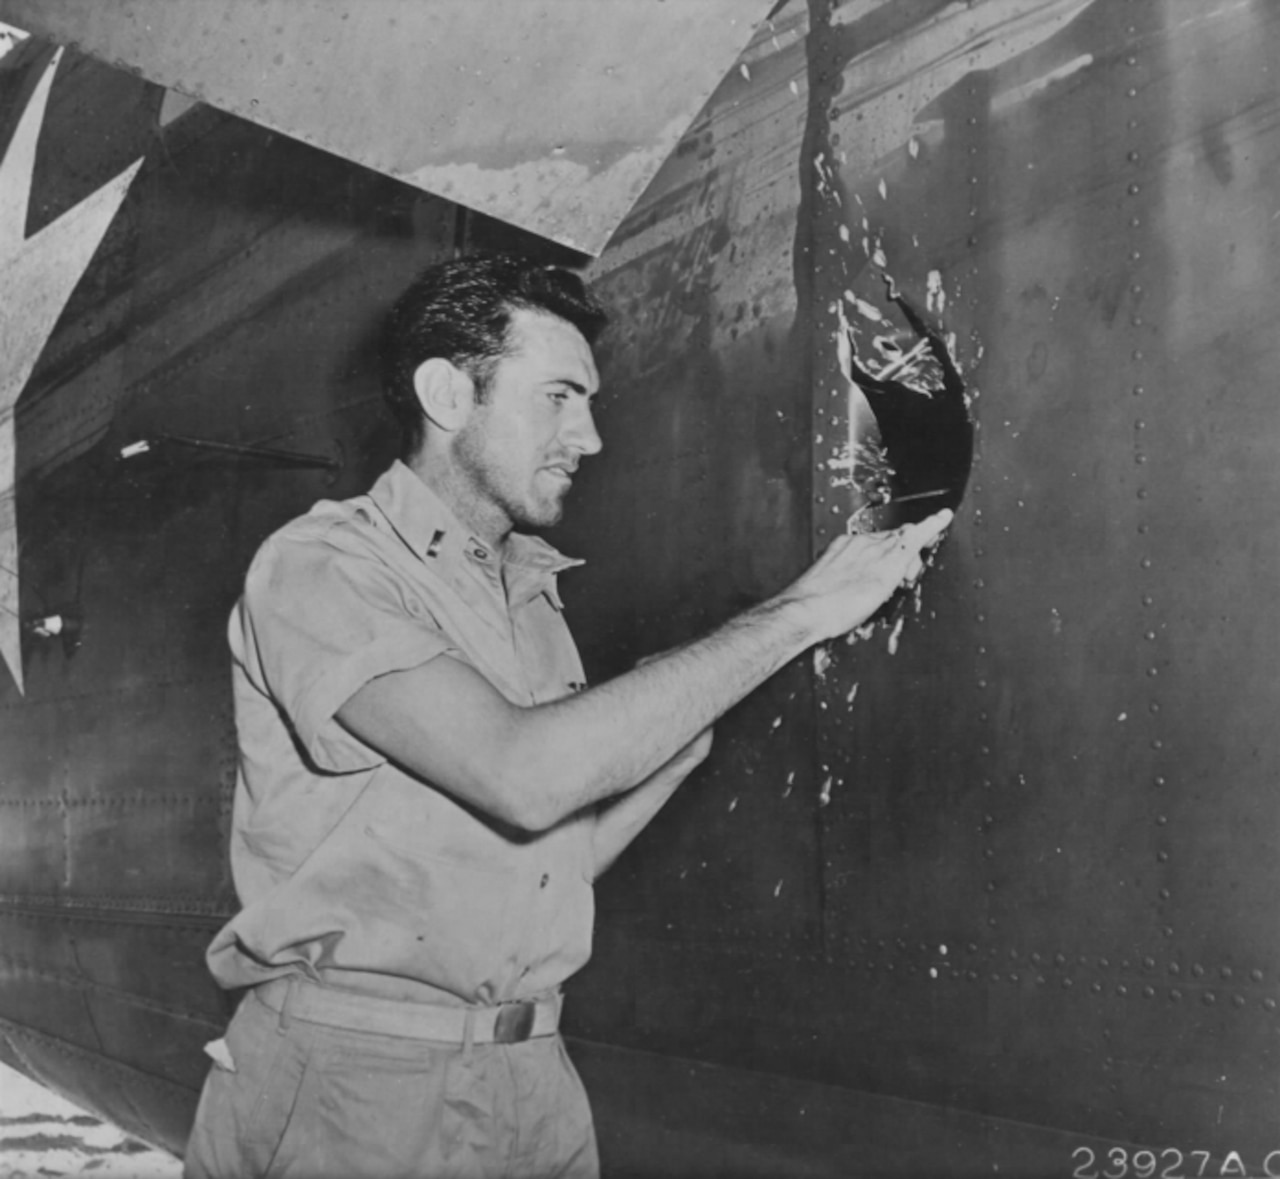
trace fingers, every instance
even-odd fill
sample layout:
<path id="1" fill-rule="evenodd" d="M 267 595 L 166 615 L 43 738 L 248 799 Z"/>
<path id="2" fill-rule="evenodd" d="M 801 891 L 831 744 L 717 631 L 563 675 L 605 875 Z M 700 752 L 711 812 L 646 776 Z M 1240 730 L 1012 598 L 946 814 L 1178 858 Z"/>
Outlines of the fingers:
<path id="1" fill-rule="evenodd" d="M 916 523 L 907 525 L 897 531 L 897 546 L 908 560 L 902 580 L 902 584 L 911 584 L 920 577 L 924 569 L 924 551 L 936 542 L 953 519 L 953 513 L 949 510 L 944 510 Z"/>
<path id="2" fill-rule="evenodd" d="M 850 533 L 836 538 L 802 580 L 803 596 L 824 599 L 830 596 L 839 604 L 840 624 L 833 623 L 831 633 L 844 633 L 861 623 L 900 586 L 913 584 L 923 573 L 927 552 L 953 520 L 953 512 L 945 509 L 921 521 L 891 531 L 871 533 Z M 854 619 L 845 626 L 846 616 Z"/>
<path id="3" fill-rule="evenodd" d="M 831 562 L 843 563 L 849 560 L 869 557 L 873 560 L 891 557 L 895 552 L 917 558 L 922 551 L 934 545 L 955 517 L 951 510 L 943 510 L 919 522 L 890 531 L 864 533 L 854 532 L 836 538 L 818 563 L 823 566 Z"/>
<path id="4" fill-rule="evenodd" d="M 863 542 L 888 550 L 896 549 L 906 552 L 918 553 L 934 544 L 953 520 L 954 514 L 949 510 L 943 510 L 921 521 L 905 525 L 890 531 L 872 533 L 852 534 L 855 538 L 860 537 Z"/>
<path id="5" fill-rule="evenodd" d="M 926 548 L 937 540 L 953 520 L 955 514 L 949 509 L 945 509 L 919 522 L 905 526 L 902 532 L 907 543 L 918 551 Z"/>

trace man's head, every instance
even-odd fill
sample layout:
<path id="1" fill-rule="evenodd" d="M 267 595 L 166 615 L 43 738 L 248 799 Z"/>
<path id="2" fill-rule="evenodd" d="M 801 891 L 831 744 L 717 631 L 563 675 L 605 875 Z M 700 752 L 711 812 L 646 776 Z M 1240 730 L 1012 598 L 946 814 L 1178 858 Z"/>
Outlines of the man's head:
<path id="1" fill-rule="evenodd" d="M 590 406 L 600 383 L 590 346 L 604 325 L 606 316 L 575 274 L 504 256 L 487 255 L 434 266 L 404 295 L 392 313 L 387 340 L 387 396 L 406 433 L 406 460 L 477 533 L 498 544 L 513 527 L 543 527 L 556 522 L 580 459 L 601 449 Z"/>
<path id="2" fill-rule="evenodd" d="M 414 457 L 422 446 L 427 421 L 415 383 L 415 373 L 426 360 L 443 358 L 473 379 L 477 400 L 485 401 L 498 359 L 509 350 L 512 313 L 518 309 L 552 315 L 572 325 L 592 347 L 607 323 L 607 315 L 574 272 L 503 254 L 476 254 L 429 267 L 400 297 L 388 318 L 383 339 L 384 396 L 402 431 L 404 458 Z"/>

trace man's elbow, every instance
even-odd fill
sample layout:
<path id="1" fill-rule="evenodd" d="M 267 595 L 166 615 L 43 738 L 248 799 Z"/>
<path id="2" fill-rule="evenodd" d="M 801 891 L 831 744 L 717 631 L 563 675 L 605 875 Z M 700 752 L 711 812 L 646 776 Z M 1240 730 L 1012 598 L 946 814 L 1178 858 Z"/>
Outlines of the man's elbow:
<path id="1" fill-rule="evenodd" d="M 505 824 L 532 835 L 540 834 L 556 826 L 576 809 L 571 800 L 572 782 L 566 773 L 540 772 L 533 764 L 515 762 L 495 770 L 489 785 L 490 803 L 487 808 L 491 814 Z"/>
<path id="2" fill-rule="evenodd" d="M 511 791 L 497 791 L 486 808 L 490 815 L 506 826 L 524 834 L 535 836 L 555 825 L 550 817 L 548 808 L 519 789 L 517 783 L 517 788 Z"/>
<path id="3" fill-rule="evenodd" d="M 460 791 L 475 805 L 491 817 L 506 826 L 527 834 L 535 835 L 555 824 L 549 817 L 549 809 L 527 774 L 520 772 L 518 767 L 491 767 L 482 780 L 475 783 L 470 790 Z"/>

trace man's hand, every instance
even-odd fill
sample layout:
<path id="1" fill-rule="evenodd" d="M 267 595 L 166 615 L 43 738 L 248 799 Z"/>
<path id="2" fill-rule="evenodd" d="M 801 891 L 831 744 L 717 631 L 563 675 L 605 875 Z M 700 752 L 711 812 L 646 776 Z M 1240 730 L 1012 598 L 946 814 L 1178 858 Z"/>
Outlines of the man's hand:
<path id="1" fill-rule="evenodd" d="M 801 608 L 814 642 L 822 642 L 854 630 L 872 616 L 899 586 L 913 582 L 923 570 L 923 551 L 937 541 L 954 516 L 947 509 L 917 523 L 886 533 L 856 534 L 837 538 L 815 564 L 781 595 Z"/>
<path id="2" fill-rule="evenodd" d="M 714 727 L 708 726 L 674 756 L 660 772 L 668 773 L 683 780 L 706 759 L 713 745 Z"/>

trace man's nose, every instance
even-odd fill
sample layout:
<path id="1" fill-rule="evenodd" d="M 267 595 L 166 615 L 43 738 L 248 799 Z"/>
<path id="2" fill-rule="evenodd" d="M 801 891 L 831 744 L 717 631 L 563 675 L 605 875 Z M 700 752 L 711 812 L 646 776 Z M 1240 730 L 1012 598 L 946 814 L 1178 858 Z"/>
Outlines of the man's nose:
<path id="1" fill-rule="evenodd" d="M 603 444 L 595 425 L 593 413 L 589 404 L 584 400 L 580 404 L 576 412 L 566 426 L 563 436 L 564 441 L 582 456 L 590 456 L 599 453 L 603 449 Z"/>

